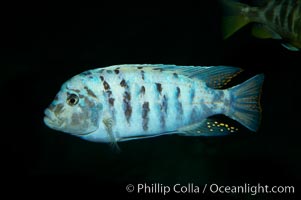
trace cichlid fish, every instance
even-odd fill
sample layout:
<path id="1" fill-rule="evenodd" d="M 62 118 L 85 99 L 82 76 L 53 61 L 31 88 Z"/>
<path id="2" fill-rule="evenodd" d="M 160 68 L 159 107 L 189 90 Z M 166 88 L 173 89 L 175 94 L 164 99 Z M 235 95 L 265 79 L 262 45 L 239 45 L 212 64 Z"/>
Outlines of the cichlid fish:
<path id="1" fill-rule="evenodd" d="M 256 23 L 252 30 L 252 34 L 256 37 L 265 39 L 267 38 L 278 39 L 282 40 L 282 45 L 286 48 L 292 51 L 298 51 L 301 47 L 301 0 L 266 0 L 262 1 L 261 5 L 255 6 L 250 6 L 246 4 L 241 3 L 230 0 L 222 0 L 224 6 L 225 14 L 223 22 L 223 30 L 225 39 L 247 24 L 254 22 Z"/>
<path id="2" fill-rule="evenodd" d="M 264 76 L 259 74 L 239 85 L 226 89 L 220 89 L 242 70 L 238 68 L 223 66 L 203 67 L 164 65 L 134 65 L 117 65 L 104 68 L 89 70 L 75 76 L 63 84 L 55 99 L 45 111 L 44 123 L 50 128 L 77 136 L 90 141 L 115 143 L 121 141 L 151 137 L 168 134 L 178 134 L 186 136 L 216 136 L 230 134 L 238 130 L 227 124 L 215 121 L 208 117 L 219 114 L 223 114 L 239 122 L 252 131 L 256 131 L 259 125 L 261 109 L 259 99 Z"/>

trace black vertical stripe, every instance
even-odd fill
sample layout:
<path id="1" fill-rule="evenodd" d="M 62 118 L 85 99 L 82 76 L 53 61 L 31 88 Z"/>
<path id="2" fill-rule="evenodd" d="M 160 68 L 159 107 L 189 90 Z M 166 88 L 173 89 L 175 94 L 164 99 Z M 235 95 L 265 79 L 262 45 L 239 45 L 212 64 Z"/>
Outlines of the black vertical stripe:
<path id="1" fill-rule="evenodd" d="M 176 98 L 176 102 L 177 116 L 176 115 L 177 120 L 178 120 L 182 119 L 183 111 L 182 103 L 181 101 L 181 97 L 180 93 L 181 91 L 179 87 L 176 87 L 176 92 L 175 90 Z"/>
<path id="2" fill-rule="evenodd" d="M 162 89 L 162 85 L 159 83 L 155 83 L 156 85 L 157 90 L 161 95 Z"/>
<path id="3" fill-rule="evenodd" d="M 114 107 L 114 103 L 115 99 L 113 98 L 109 98 L 109 105 L 112 107 Z"/>
<path id="4" fill-rule="evenodd" d="M 143 85 L 140 90 L 140 94 L 142 97 L 145 93 L 145 87 Z"/>
<path id="5" fill-rule="evenodd" d="M 123 78 L 120 83 L 120 86 L 124 88 L 123 99 L 123 108 L 125 117 L 128 123 L 130 123 L 130 119 L 132 114 L 131 97 L 130 90 L 129 91 L 129 86 L 125 80 Z"/>
<path id="6" fill-rule="evenodd" d="M 160 107 L 160 114 L 161 112 L 160 118 L 160 122 L 162 130 L 164 128 L 165 128 L 166 123 L 166 119 L 165 119 L 167 115 L 168 101 L 167 97 L 164 94 L 162 100 Z"/>
<path id="7" fill-rule="evenodd" d="M 105 81 L 103 81 L 103 86 L 105 90 L 109 90 L 110 89 L 110 85 Z"/>
<path id="8" fill-rule="evenodd" d="M 116 69 L 114 70 L 115 74 L 119 74 L 120 70 L 119 72 L 119 69 Z"/>
<path id="9" fill-rule="evenodd" d="M 144 131 L 147 131 L 148 129 L 149 117 L 148 115 L 150 111 L 149 104 L 149 102 L 144 102 L 142 106 L 142 126 Z"/>
<path id="10" fill-rule="evenodd" d="M 116 119 L 115 116 L 115 106 L 114 108 L 115 99 L 112 94 L 112 91 L 110 90 L 106 90 L 104 91 L 103 92 L 103 98 L 107 101 L 109 108 L 112 119 L 114 120 Z"/>
<path id="11" fill-rule="evenodd" d="M 178 100 L 177 107 L 177 119 L 180 119 L 178 120 L 182 119 L 183 113 L 183 107 L 181 102 L 179 101 Z"/>
<path id="12" fill-rule="evenodd" d="M 129 87 L 128 86 L 125 80 L 124 79 L 120 82 L 120 86 L 125 88 Z"/>
<path id="13" fill-rule="evenodd" d="M 195 94 L 195 86 L 192 86 L 190 90 L 190 104 L 192 104 L 194 100 Z"/>
<path id="14" fill-rule="evenodd" d="M 177 98 L 179 98 L 181 93 L 181 91 L 179 87 L 176 87 L 176 91 L 177 89 L 176 94 Z"/>
<path id="15" fill-rule="evenodd" d="M 167 114 L 168 104 L 168 100 L 166 96 L 164 94 L 163 97 L 161 105 L 161 111 L 162 111 L 166 114 Z"/>
<path id="16" fill-rule="evenodd" d="M 131 96 L 129 92 L 127 91 L 125 91 L 123 97 L 123 102 L 124 112 L 126 119 L 129 124 L 130 120 L 132 113 L 131 98 Z"/>

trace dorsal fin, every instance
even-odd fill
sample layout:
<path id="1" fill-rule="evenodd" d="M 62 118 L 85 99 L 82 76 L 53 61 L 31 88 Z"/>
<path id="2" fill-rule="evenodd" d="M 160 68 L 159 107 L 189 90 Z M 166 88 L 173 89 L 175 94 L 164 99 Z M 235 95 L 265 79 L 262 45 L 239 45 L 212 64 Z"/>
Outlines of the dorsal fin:
<path id="1" fill-rule="evenodd" d="M 155 70 L 156 71 L 181 74 L 190 78 L 194 78 L 200 80 L 205 81 L 208 87 L 214 88 L 216 89 L 221 88 L 227 84 L 232 78 L 242 71 L 240 68 L 233 67 L 227 66 L 180 66 L 174 65 L 154 64 L 127 64 L 123 65 L 114 65 L 103 69 L 116 69 L 118 68 L 128 70 L 139 69 L 147 71 Z"/>
<path id="2" fill-rule="evenodd" d="M 241 72 L 242 72 L 242 69 L 234 67 L 222 66 L 213 66 L 215 67 L 210 67 L 202 71 L 202 73 L 194 76 L 195 77 L 199 78 L 197 79 L 205 80 L 208 87 L 210 87 L 216 89 L 222 88 L 222 87 L 227 85 L 231 80 Z"/>

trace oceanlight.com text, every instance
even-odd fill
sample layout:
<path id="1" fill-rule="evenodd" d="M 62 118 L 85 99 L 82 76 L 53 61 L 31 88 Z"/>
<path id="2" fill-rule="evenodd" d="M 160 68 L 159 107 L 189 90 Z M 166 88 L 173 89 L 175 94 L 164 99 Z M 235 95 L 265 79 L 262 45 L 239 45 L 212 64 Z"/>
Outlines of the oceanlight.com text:
<path id="1" fill-rule="evenodd" d="M 253 185 L 245 183 L 245 184 L 238 186 L 226 186 L 215 184 L 210 184 L 208 190 L 209 188 L 210 193 L 225 194 L 248 194 L 252 195 L 263 194 L 294 194 L 295 190 L 294 186 L 277 186 L 261 185 L 259 182 L 257 185 Z"/>
<path id="2" fill-rule="evenodd" d="M 178 183 L 173 185 L 166 185 L 159 183 L 151 183 L 153 184 L 145 183 L 137 184 L 128 184 L 126 187 L 126 191 L 130 193 L 145 194 L 161 194 L 166 195 L 170 193 L 193 194 L 249 194 L 253 196 L 259 194 L 295 194 L 295 186 L 284 186 L 280 185 L 276 186 L 271 186 L 263 184 L 257 183 L 259 184 L 250 184 L 246 183 L 241 185 L 222 185 L 214 183 L 211 184 L 199 185 L 193 183 L 181 184 Z"/>

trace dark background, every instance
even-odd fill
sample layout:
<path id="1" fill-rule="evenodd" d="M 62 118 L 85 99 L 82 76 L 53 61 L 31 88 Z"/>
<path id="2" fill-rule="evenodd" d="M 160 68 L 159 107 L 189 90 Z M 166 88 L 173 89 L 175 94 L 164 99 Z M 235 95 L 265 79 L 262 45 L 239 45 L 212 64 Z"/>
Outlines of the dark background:
<path id="1" fill-rule="evenodd" d="M 300 127 L 299 105 L 300 93 L 299 81 L 300 77 L 301 56 L 300 52 L 291 52 L 283 48 L 278 41 L 257 39 L 250 35 L 251 25 L 242 29 L 226 41 L 222 40 L 221 29 L 221 9 L 218 3 L 210 1 L 193 5 L 186 5 L 178 10 L 171 6 L 166 8 L 146 7 L 135 7 L 112 9 L 102 6 L 91 8 L 57 8 L 45 7 L 37 9 L 12 9 L 1 14 L 1 52 L 0 56 L 1 74 L 2 136 L 1 140 L 2 154 L 2 180 L 10 194 L 35 194 L 39 191 L 43 191 L 44 195 L 65 193 L 69 195 L 75 195 L 79 193 L 99 195 L 105 193 L 122 194 L 124 198 L 136 196 L 125 191 L 125 186 L 130 183 L 159 183 L 167 185 L 194 183 L 199 186 L 214 183 L 222 185 L 242 185 L 246 183 L 253 185 L 294 185 L 297 192 L 300 188 Z M 62 84 L 72 76 L 88 69 L 118 64 L 130 64 L 133 63 L 171 64 L 184 65 L 231 65 L 246 69 L 241 78 L 235 79 L 238 83 L 258 73 L 265 73 L 262 99 L 263 113 L 262 124 L 258 132 L 252 133 L 247 131 L 235 137 L 224 137 L 220 138 L 165 136 L 149 139 L 120 143 L 121 152 L 116 154 L 108 144 L 88 142 L 50 129 L 43 124 L 43 112 L 52 100 Z M 267 200 L 276 195 L 264 195 Z M 292 195 L 278 194 L 291 199 Z"/>

